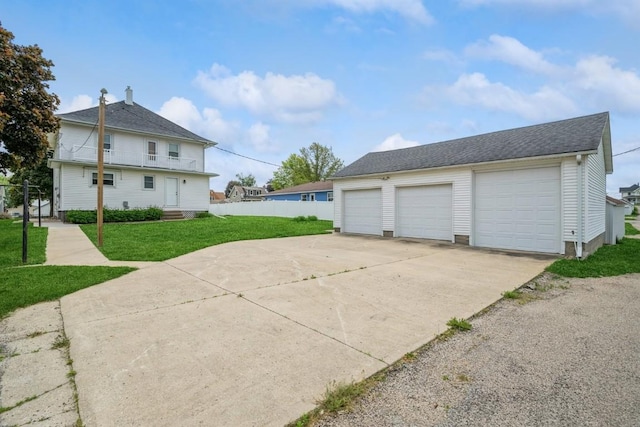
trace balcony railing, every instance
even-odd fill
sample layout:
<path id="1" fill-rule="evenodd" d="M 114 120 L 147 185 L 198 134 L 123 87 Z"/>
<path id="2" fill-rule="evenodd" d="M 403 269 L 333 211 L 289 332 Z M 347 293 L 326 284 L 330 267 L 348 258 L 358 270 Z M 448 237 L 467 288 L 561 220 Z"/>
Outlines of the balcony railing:
<path id="1" fill-rule="evenodd" d="M 188 171 L 203 172 L 203 168 L 198 160 L 182 157 L 163 156 L 157 154 L 153 154 L 130 152 L 119 150 L 108 150 L 104 149 L 104 163 L 114 165 L 123 165 Z M 97 148 L 75 145 L 71 150 L 61 149 L 58 156 L 62 160 L 69 160 L 93 162 L 97 163 Z"/>

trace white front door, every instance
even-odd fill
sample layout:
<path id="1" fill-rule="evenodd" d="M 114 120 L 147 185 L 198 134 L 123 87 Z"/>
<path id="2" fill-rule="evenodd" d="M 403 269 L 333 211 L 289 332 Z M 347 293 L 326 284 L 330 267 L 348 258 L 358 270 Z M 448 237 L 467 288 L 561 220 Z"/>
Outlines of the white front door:
<path id="1" fill-rule="evenodd" d="M 178 194 L 178 178 L 165 178 L 165 205 L 172 207 L 178 206 L 179 195 Z"/>

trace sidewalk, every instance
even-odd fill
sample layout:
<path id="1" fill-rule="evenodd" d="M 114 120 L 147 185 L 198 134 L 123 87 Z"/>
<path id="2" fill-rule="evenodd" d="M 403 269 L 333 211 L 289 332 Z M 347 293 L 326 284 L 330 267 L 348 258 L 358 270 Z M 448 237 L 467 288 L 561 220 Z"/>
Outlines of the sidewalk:
<path id="1" fill-rule="evenodd" d="M 45 265 L 82 265 L 95 266 L 99 265 L 110 266 L 128 266 L 141 268 L 155 263 L 152 262 L 128 261 L 110 261 L 102 254 L 85 234 L 77 224 L 67 224 L 57 221 L 47 221 L 42 223 L 42 227 L 49 227 L 46 250 L 46 260 Z"/>

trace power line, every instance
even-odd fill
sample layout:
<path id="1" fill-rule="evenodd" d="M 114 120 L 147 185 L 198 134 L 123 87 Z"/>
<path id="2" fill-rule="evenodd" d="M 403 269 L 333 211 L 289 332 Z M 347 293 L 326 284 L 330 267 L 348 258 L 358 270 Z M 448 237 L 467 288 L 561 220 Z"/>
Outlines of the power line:
<path id="1" fill-rule="evenodd" d="M 262 160 L 254 158 L 240 154 L 234 152 L 214 145 L 213 147 L 224 152 L 243 158 L 258 162 L 279 168 L 282 165 L 279 165 Z M 141 119 L 145 119 L 133 111 L 132 111 L 123 106 L 122 105 L 121 109 L 128 113 L 140 118 Z M 160 123 L 155 123 L 166 130 L 172 132 L 176 131 L 168 128 Z"/>
<path id="2" fill-rule="evenodd" d="M 276 167 L 280 167 L 280 165 L 275 164 L 265 161 L 257 159 L 247 156 L 236 153 L 229 150 L 224 149 L 216 145 L 214 148 L 233 155 L 248 159 L 254 161 L 262 163 Z"/>
<path id="3" fill-rule="evenodd" d="M 614 154 L 612 157 L 613 157 L 625 154 L 639 150 L 640 150 L 640 147 L 637 147 L 632 149 L 621 153 Z"/>

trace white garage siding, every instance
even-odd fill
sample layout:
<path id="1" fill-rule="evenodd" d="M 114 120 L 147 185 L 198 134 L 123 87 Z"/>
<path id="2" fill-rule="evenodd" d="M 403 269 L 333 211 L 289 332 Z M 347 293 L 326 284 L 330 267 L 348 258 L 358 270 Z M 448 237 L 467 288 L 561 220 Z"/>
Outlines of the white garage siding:
<path id="1" fill-rule="evenodd" d="M 343 200 L 339 195 L 352 189 L 381 188 L 382 196 L 382 230 L 391 231 L 396 235 L 396 192 L 399 187 L 445 184 L 451 185 L 452 190 L 452 226 L 454 235 L 469 236 L 471 228 L 471 191 L 472 171 L 467 167 L 441 170 L 401 173 L 403 174 L 388 175 L 388 180 L 385 174 L 369 178 L 362 178 L 340 179 L 334 181 L 334 206 L 335 210 L 334 227 L 339 228 L 344 228 L 342 224 L 343 212 Z"/>
<path id="2" fill-rule="evenodd" d="M 577 164 L 574 156 L 564 160 L 561 165 L 562 191 L 563 227 L 562 228 L 562 240 L 566 242 L 573 242 L 577 241 L 577 215 L 578 211 L 577 200 Z"/>
<path id="3" fill-rule="evenodd" d="M 586 173 L 587 177 L 585 181 L 586 185 L 586 202 L 585 241 L 588 242 L 605 232 L 606 224 L 606 177 L 602 142 L 598 148 L 598 153 L 586 156 Z"/>
<path id="4" fill-rule="evenodd" d="M 397 208 L 396 237 L 412 237 L 453 241 L 452 218 L 452 185 L 442 185 L 402 187 L 397 188 Z"/>
<path id="5" fill-rule="evenodd" d="M 382 202 L 381 189 L 352 190 L 343 192 L 344 212 L 344 221 L 343 232 L 350 233 L 377 235 L 382 235 Z"/>
<path id="6" fill-rule="evenodd" d="M 474 246 L 553 253 L 560 253 L 561 248 L 560 241 L 561 214 L 560 199 L 560 167 L 555 167 L 488 172 L 480 172 L 475 175 Z"/>

